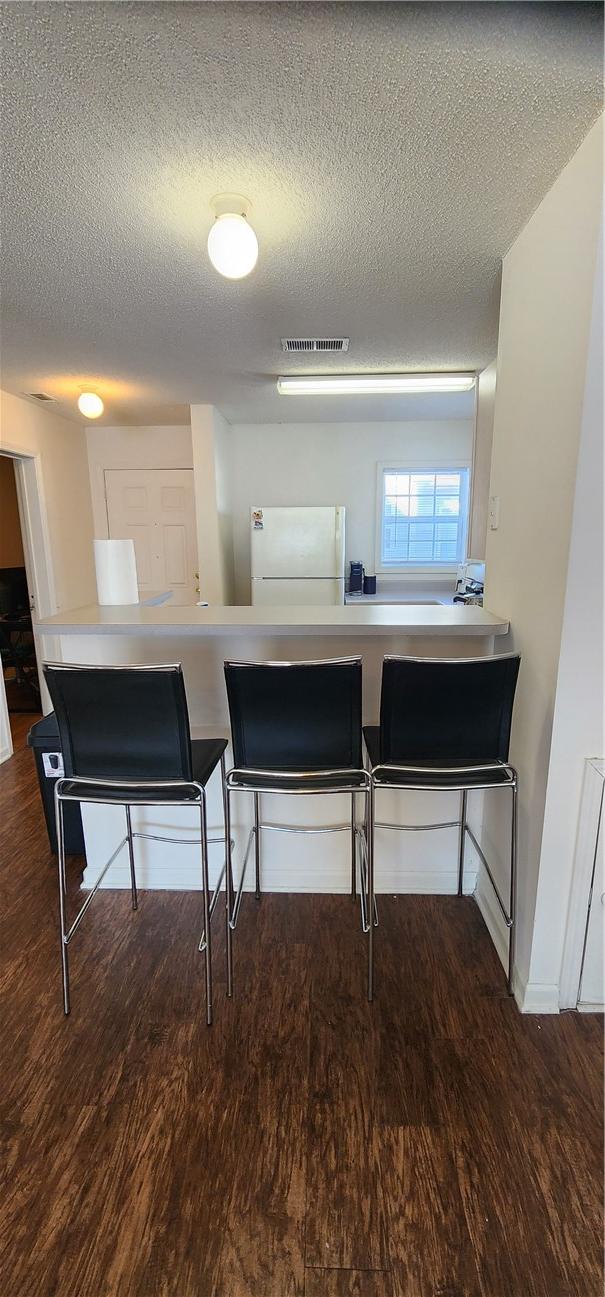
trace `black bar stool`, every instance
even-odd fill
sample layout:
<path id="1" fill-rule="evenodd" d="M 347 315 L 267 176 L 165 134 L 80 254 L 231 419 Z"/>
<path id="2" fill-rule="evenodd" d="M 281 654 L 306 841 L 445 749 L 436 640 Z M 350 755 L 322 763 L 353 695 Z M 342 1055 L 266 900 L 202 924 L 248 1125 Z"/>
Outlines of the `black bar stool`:
<path id="1" fill-rule="evenodd" d="M 370 835 L 373 839 L 375 824 L 374 798 L 378 788 L 431 791 L 459 791 L 461 795 L 460 820 L 428 825 L 377 824 L 381 827 L 406 830 L 431 829 L 459 826 L 458 895 L 463 893 L 465 833 L 469 836 L 485 867 L 509 932 L 508 987 L 512 994 L 516 905 L 517 800 L 517 773 L 508 761 L 513 702 L 521 657 L 515 654 L 473 659 L 435 659 L 388 656 L 383 661 L 380 726 L 363 728 L 371 768 Z M 467 794 L 470 790 L 503 788 L 511 791 L 510 879 L 508 909 L 505 905 L 483 852 L 466 821 Z"/>
<path id="2" fill-rule="evenodd" d="M 228 931 L 228 994 L 232 994 L 232 932 L 237 924 L 246 870 L 253 841 L 255 846 L 256 896 L 260 899 L 261 837 L 262 830 L 318 833 L 345 830 L 352 834 L 351 889 L 355 896 L 357 864 L 359 858 L 361 918 L 363 931 L 368 935 L 369 965 L 371 969 L 375 909 L 373 903 L 373 864 L 369 829 L 370 775 L 363 767 L 361 729 L 361 657 L 314 662 L 224 663 L 231 723 L 234 765 L 225 778 L 228 907 L 230 916 Z M 279 825 L 261 821 L 260 794 L 329 795 L 348 793 L 351 797 L 351 823 L 314 827 Z M 234 897 L 231 866 L 230 797 L 235 792 L 253 793 L 254 823 L 249 834 L 237 890 Z M 359 792 L 365 797 L 364 828 L 357 826 L 355 801 Z"/>
<path id="3" fill-rule="evenodd" d="M 132 831 L 131 806 L 192 805 L 199 806 L 204 925 L 201 947 L 205 950 L 207 1023 L 212 1023 L 211 920 L 218 898 L 225 865 L 211 899 L 209 889 L 206 784 L 219 761 L 224 775 L 225 738 L 192 741 L 181 665 L 143 666 L 88 666 L 46 663 L 43 670 L 57 719 L 66 776 L 58 780 L 55 789 L 59 871 L 59 892 L 64 1011 L 70 1013 L 68 946 L 109 867 L 126 844 L 129 852 L 132 909 L 138 906 L 133 839 L 160 836 Z M 110 857 L 71 925 L 67 927 L 63 804 L 69 801 L 124 805 L 126 816 L 126 834 Z"/>

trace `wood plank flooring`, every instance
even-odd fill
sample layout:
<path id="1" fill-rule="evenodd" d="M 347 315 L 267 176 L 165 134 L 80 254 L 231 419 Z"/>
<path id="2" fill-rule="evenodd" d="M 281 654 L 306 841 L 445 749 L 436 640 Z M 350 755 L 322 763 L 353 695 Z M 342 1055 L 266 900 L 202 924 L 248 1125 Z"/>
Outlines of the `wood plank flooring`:
<path id="1" fill-rule="evenodd" d="M 143 893 L 133 915 L 127 893 L 100 893 L 72 947 L 72 1016 L 62 1018 L 54 861 L 48 851 L 31 754 L 22 747 L 32 717 L 14 718 L 16 756 L 0 768 L 2 949 L 0 971 L 2 1066 L 0 1092 L 2 1199 L 0 1214 L 0 1292 L 8 1297 L 602 1297 L 602 1021 L 593 1016 L 522 1017 L 505 994 L 504 976 L 474 902 L 450 897 L 381 897 L 377 951 L 377 1000 L 371 1007 L 364 997 L 365 953 L 356 910 L 348 896 L 264 896 L 260 904 L 246 896 L 236 938 L 235 999 L 225 1000 L 221 911 L 215 916 L 215 1024 L 204 1026 L 203 969 L 196 945 L 202 914 L 197 894 Z M 74 900 L 80 876 L 77 860 L 70 871 Z"/>

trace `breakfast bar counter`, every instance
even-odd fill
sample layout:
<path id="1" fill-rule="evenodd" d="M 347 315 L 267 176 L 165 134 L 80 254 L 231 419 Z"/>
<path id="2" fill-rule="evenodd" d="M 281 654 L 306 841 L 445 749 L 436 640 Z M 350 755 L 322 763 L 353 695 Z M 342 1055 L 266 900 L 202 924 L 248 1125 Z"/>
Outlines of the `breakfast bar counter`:
<path id="1" fill-rule="evenodd" d="M 329 606 L 278 606 L 274 607 L 228 606 L 178 606 L 167 602 L 160 604 L 146 602 L 138 605 L 99 606 L 91 605 L 43 619 L 35 624 L 37 634 L 70 635 L 131 635 L 152 636 L 173 635 L 222 636 L 226 635 L 319 636 L 373 637 L 382 635 L 470 637 L 500 636 L 508 632 L 508 623 L 482 607 L 418 603 Z"/>
<path id="2" fill-rule="evenodd" d="M 363 723 L 378 723 L 382 659 L 387 654 L 435 657 L 476 657 L 506 650 L 508 621 L 478 606 L 415 604 L 347 606 L 177 606 L 159 596 L 135 606 L 87 606 L 40 620 L 34 626 L 43 659 L 86 664 L 182 663 L 193 736 L 229 735 L 228 712 L 223 669 L 224 661 L 292 661 L 360 655 L 363 662 Z M 263 886 L 266 890 L 346 892 L 349 887 L 349 836 L 345 833 L 310 837 L 267 833 L 263 849 Z M 456 888 L 457 832 L 454 828 L 437 833 L 396 834 L 377 829 L 376 891 L 454 892 Z M 199 850 L 192 845 L 195 814 L 188 809 L 137 808 L 132 815 L 139 828 L 181 839 L 171 846 L 147 840 L 138 843 L 140 887 L 199 888 Z M 121 808 L 90 805 L 83 808 L 87 864 L 83 885 L 91 885 L 122 835 Z M 404 794 L 384 791 L 384 819 L 398 819 L 397 799 L 406 796 L 407 821 L 455 820 L 458 808 L 455 794 L 431 794 L 430 807 L 424 793 Z M 268 818 L 285 823 L 320 823 L 326 811 L 319 798 L 271 797 Z M 209 787 L 209 831 L 213 837 L 223 831 L 220 781 L 213 775 Z M 247 836 L 252 810 L 245 794 L 235 800 L 240 821 L 233 824 L 237 859 Z M 129 887 L 128 861 L 119 858 L 108 872 L 103 886 Z M 339 822 L 351 816 L 346 798 L 333 797 L 329 815 Z M 223 850 L 217 842 L 210 850 L 211 877 L 217 875 Z M 476 866 L 469 847 L 467 890 L 473 889 Z M 481 794 L 474 794 L 477 817 L 481 814 Z"/>

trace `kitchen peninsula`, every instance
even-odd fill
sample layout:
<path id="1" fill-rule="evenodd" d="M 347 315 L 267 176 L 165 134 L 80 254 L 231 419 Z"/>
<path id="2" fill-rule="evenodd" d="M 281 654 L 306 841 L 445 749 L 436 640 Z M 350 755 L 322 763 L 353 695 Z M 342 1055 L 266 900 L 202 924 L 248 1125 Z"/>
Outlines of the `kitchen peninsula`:
<path id="1" fill-rule="evenodd" d="M 378 720 L 382 658 L 389 653 L 423 656 L 467 657 L 491 654 L 509 631 L 508 622 L 481 607 L 411 604 L 319 607 L 179 606 L 153 600 L 140 605 L 103 607 L 91 605 L 43 619 L 35 624 L 43 658 L 90 664 L 182 662 L 193 736 L 228 733 L 228 716 L 222 664 L 224 660 L 297 660 L 359 655 L 363 658 L 364 724 Z M 306 838 L 267 833 L 263 845 L 263 885 L 266 890 L 344 892 L 348 890 L 348 834 Z M 457 850 L 455 828 L 436 834 L 397 834 L 377 830 L 377 891 L 449 892 L 455 890 Z M 199 887 L 199 853 L 192 844 L 194 825 L 190 809 L 151 808 L 134 811 L 139 829 L 183 838 L 173 846 L 142 839 L 138 845 L 140 887 L 193 888 Z M 121 809 L 90 806 L 83 808 L 87 861 L 83 885 L 90 886 L 121 835 Z M 321 823 L 326 808 L 313 798 L 273 797 L 265 817 L 284 823 Z M 456 794 L 407 794 L 407 820 L 453 820 L 457 812 Z M 252 811 L 243 795 L 236 799 L 235 835 L 238 860 Z M 219 781 L 214 776 L 209 789 L 209 822 L 212 834 L 220 833 L 222 817 Z M 119 859 L 103 880 L 105 886 L 128 886 L 128 861 Z M 328 812 L 331 821 L 346 822 L 351 812 L 346 798 L 335 797 Z M 385 819 L 397 818 L 395 799 L 404 794 L 384 791 Z M 211 872 L 218 873 L 222 848 L 216 843 L 211 849 Z M 472 890 L 476 865 L 469 856 L 467 890 Z"/>
<path id="2" fill-rule="evenodd" d="M 39 635 L 151 634 L 169 634 L 175 629 L 184 634 L 211 635 L 230 633 L 313 635 L 317 634 L 374 635 L 383 632 L 415 635 L 494 636 L 508 633 L 508 623 L 480 606 L 451 606 L 422 600 L 415 604 L 410 597 L 405 603 L 376 605 L 283 606 L 231 606 L 173 605 L 168 594 L 153 596 L 136 605 L 101 606 L 93 604 L 39 620 L 35 628 Z"/>

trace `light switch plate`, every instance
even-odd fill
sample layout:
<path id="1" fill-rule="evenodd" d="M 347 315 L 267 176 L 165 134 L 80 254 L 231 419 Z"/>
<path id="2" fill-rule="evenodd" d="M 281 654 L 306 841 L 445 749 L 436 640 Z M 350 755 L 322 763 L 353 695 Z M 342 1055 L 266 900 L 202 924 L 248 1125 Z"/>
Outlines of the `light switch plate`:
<path id="1" fill-rule="evenodd" d="M 494 495 L 489 498 L 489 525 L 491 530 L 497 530 L 499 526 L 500 500 L 499 496 Z"/>

